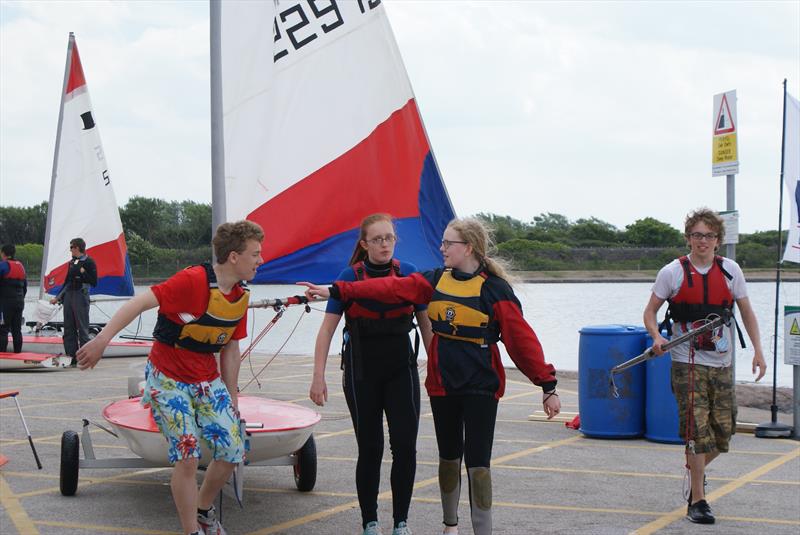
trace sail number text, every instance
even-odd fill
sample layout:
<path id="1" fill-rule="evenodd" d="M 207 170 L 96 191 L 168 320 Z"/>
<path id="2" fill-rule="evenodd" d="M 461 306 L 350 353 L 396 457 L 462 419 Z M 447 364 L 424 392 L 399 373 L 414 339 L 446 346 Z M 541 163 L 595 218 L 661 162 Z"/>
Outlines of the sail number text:
<path id="1" fill-rule="evenodd" d="M 297 51 L 317 39 L 320 32 L 326 34 L 344 26 L 346 22 L 343 17 L 337 0 L 306 0 L 306 2 L 299 2 L 279 12 L 274 19 L 273 30 L 275 47 L 274 62 L 277 62 L 288 55 L 291 50 Z M 381 0 L 356 0 L 360 13 L 364 14 L 380 5 Z M 291 48 L 284 38 L 284 37 L 288 38 Z M 285 29 L 283 34 L 281 28 Z"/>

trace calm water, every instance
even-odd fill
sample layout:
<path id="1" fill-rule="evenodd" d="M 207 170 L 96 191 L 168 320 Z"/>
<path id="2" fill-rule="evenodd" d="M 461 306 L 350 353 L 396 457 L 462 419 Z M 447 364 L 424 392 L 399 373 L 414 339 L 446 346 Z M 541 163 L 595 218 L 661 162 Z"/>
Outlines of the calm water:
<path id="1" fill-rule="evenodd" d="M 561 370 L 578 370 L 579 329 L 588 325 L 622 324 L 641 325 L 642 310 L 649 298 L 651 283 L 572 283 L 538 284 L 527 283 L 515 285 L 515 290 L 523 305 L 524 313 L 538 335 L 543 346 L 547 360 Z M 315 304 L 310 314 L 305 314 L 302 307 L 290 307 L 283 317 L 257 346 L 257 351 L 274 353 L 286 342 L 281 354 L 312 355 L 317 331 L 323 316 L 324 304 Z M 775 287 L 774 283 L 748 283 L 750 298 L 759 321 L 762 345 L 768 365 L 768 375 L 760 382 L 771 384 Z M 300 287 L 289 285 L 252 285 L 252 299 L 285 297 L 299 293 Z M 783 363 L 783 320 L 781 316 L 779 324 L 777 382 L 779 386 L 792 386 L 792 367 Z M 737 347 L 736 369 L 738 381 L 752 381 L 751 364 L 753 352 L 749 347 L 743 350 Z M 259 332 L 274 316 L 273 310 L 255 310 L 250 312 L 248 333 L 255 337 L 253 324 Z M 796 305 L 800 302 L 800 283 L 782 283 L 781 288 L 781 314 L 784 303 Z M 92 321 L 104 322 L 121 304 L 113 302 L 93 304 L 91 314 Z M 145 314 L 138 328 L 140 333 L 150 336 L 155 322 L 156 314 L 154 309 Z M 331 353 L 338 353 L 341 343 L 341 328 L 331 344 Z M 137 330 L 137 322 L 127 328 L 130 335 Z M 35 305 L 29 302 L 26 307 L 26 316 Z M 507 365 L 514 365 L 504 352 L 504 360 Z M 145 290 L 146 286 L 136 286 L 136 294 Z M 658 319 L 663 318 L 664 306 Z"/>

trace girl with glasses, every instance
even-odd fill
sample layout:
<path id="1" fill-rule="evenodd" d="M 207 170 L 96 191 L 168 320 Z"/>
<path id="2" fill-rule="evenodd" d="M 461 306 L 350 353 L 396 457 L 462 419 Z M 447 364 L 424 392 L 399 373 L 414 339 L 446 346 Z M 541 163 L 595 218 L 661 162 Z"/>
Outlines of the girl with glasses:
<path id="1" fill-rule="evenodd" d="M 345 315 L 344 342 L 342 350 L 343 389 L 354 427 L 358 448 L 356 483 L 364 535 L 381 534 L 378 523 L 377 506 L 384 442 L 382 417 L 385 412 L 388 425 L 392 456 L 391 481 L 394 526 L 393 535 L 411 535 L 407 522 L 416 468 L 416 448 L 420 411 L 420 387 L 417 366 L 418 334 L 413 346 L 409 337 L 415 316 L 427 348 L 432 336 L 424 305 L 404 301 L 388 304 L 372 300 L 331 298 L 328 302 L 325 315 L 316 340 L 314 369 L 309 398 L 322 407 L 328 397 L 325 369 L 332 338 L 341 318 Z M 414 265 L 394 259 L 396 231 L 390 214 L 369 215 L 361 222 L 360 233 L 348 266 L 339 275 L 338 280 L 347 281 L 375 280 L 402 280 L 417 270 Z"/>
<path id="2" fill-rule="evenodd" d="M 489 234 L 481 222 L 475 219 L 455 219 L 445 228 L 441 248 L 445 267 L 400 278 L 385 278 L 360 282 L 336 282 L 330 289 L 304 282 L 308 298 L 331 296 L 339 300 L 371 299 L 387 303 L 412 303 L 428 304 L 428 316 L 432 323 L 433 337 L 428 349 L 428 371 L 425 385 L 430 398 L 439 452 L 439 483 L 443 513 L 444 533 L 457 533 L 462 457 L 467 467 L 471 516 L 474 534 L 484 535 L 492 532 L 492 482 L 490 464 L 498 401 L 505 391 L 505 375 L 498 346 L 501 337 L 508 352 L 518 369 L 543 390 L 544 411 L 550 419 L 560 411 L 554 366 L 545 362 L 542 348 L 535 333 L 523 317 L 521 306 L 508 281 L 508 276 L 500 263 L 487 255 L 490 243 Z"/>

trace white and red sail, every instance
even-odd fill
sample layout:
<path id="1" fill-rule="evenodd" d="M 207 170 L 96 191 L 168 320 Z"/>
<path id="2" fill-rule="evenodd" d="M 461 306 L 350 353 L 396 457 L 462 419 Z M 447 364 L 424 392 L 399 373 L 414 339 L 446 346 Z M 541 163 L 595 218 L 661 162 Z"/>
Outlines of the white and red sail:
<path id="1" fill-rule="evenodd" d="M 124 234 L 107 164 L 93 110 L 84 73 L 74 35 L 70 32 L 55 151 L 42 270 L 43 292 L 56 294 L 64 280 L 70 255 L 69 244 L 71 239 L 79 237 L 84 239 L 87 245 L 87 253 L 96 261 L 98 272 L 98 284 L 91 293 L 118 296 L 133 296 L 133 283 Z"/>
<path id="2" fill-rule="evenodd" d="M 263 252 L 265 263 L 260 269 L 256 282 L 332 281 L 348 260 L 357 239 L 360 219 L 373 212 L 387 212 L 396 218 L 399 238 L 396 255 L 425 269 L 440 265 L 439 242 L 444 228 L 454 213 L 432 152 L 403 62 L 380 0 L 328 1 L 290 1 L 270 2 L 221 2 L 221 67 L 224 138 L 225 219 L 250 219 L 265 229 Z"/>

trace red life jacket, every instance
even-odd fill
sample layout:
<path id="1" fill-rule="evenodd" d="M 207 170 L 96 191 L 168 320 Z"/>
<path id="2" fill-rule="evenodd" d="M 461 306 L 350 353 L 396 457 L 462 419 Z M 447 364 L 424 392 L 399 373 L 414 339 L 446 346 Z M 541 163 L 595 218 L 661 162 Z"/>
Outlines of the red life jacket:
<path id="1" fill-rule="evenodd" d="M 26 278 L 26 273 L 23 265 L 20 261 L 12 259 L 7 260 L 10 269 L 3 279 L 6 281 L 24 281 Z"/>
<path id="2" fill-rule="evenodd" d="M 386 304 L 371 300 L 353 300 L 345 305 L 345 316 L 347 329 L 355 336 L 356 332 L 360 337 L 380 336 L 390 334 L 407 334 L 413 327 L 414 307 L 411 303 L 397 304 Z M 357 281 L 366 280 L 372 278 L 362 260 L 352 266 Z M 397 259 L 393 259 L 389 276 L 398 277 L 402 276 L 400 272 L 400 263 Z"/>
<path id="3" fill-rule="evenodd" d="M 8 258 L 7 262 L 9 266 L 9 272 L 0 278 L 0 296 L 7 299 L 23 299 L 27 288 L 26 273 L 23 264 L 19 261 Z"/>
<path id="4" fill-rule="evenodd" d="M 734 277 L 723 268 L 723 259 L 719 256 L 715 256 L 711 267 L 707 273 L 702 275 L 695 270 L 687 256 L 681 256 L 679 260 L 684 270 L 684 277 L 678 293 L 669 301 L 668 316 L 672 320 L 686 323 L 706 318 L 710 314 L 721 315 L 723 311 L 732 311 L 734 304 L 734 299 L 727 282 Z"/>

